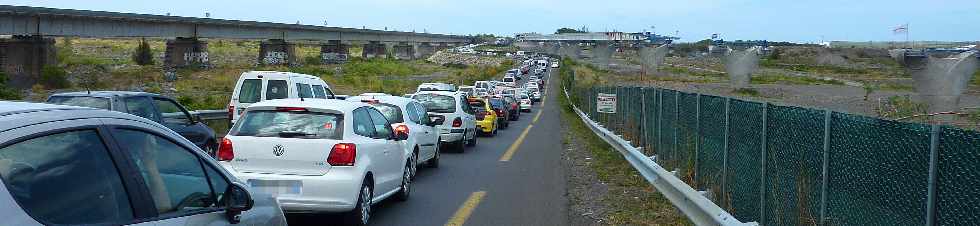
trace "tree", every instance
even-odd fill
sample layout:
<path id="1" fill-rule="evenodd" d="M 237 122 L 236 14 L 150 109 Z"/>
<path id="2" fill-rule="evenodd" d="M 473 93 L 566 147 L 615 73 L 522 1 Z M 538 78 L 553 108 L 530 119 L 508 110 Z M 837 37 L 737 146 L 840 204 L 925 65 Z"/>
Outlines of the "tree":
<path id="1" fill-rule="evenodd" d="M 142 38 L 135 51 L 133 54 L 132 59 L 137 65 L 153 65 L 154 63 L 152 50 L 149 45 L 149 43 L 144 39 L 146 38 Z"/>
<path id="2" fill-rule="evenodd" d="M 573 33 L 584 33 L 586 32 L 570 28 L 560 28 L 554 33 L 556 34 Z"/>

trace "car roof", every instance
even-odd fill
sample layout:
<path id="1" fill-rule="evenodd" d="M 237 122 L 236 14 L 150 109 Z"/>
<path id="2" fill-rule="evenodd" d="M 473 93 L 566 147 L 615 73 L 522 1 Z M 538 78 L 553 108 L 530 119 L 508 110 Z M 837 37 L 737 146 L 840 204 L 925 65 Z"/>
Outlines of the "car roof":
<path id="1" fill-rule="evenodd" d="M 256 103 L 249 106 L 248 109 L 259 107 L 297 107 L 330 110 L 342 112 L 349 112 L 361 107 L 368 106 L 368 105 L 362 103 L 343 100 L 327 99 L 303 98 L 305 99 L 283 99 L 269 100 Z"/>
<path id="2" fill-rule="evenodd" d="M 143 96 L 160 97 L 166 97 L 161 95 L 153 93 L 142 92 L 132 91 L 85 91 L 83 92 L 73 92 L 59 93 L 51 95 L 51 97 L 59 96 L 60 97 L 101 97 L 105 98 L 120 97 Z"/>
<path id="3" fill-rule="evenodd" d="M 454 96 L 463 95 L 457 92 L 445 91 L 422 91 L 415 94 L 432 94 L 450 96 Z"/>
<path id="4" fill-rule="evenodd" d="M 21 102 L 0 101 L 0 131 L 4 131 L 25 126 L 48 122 L 77 119 L 94 118 L 115 118 L 131 120 L 143 122 L 154 125 L 160 125 L 147 119 L 137 116 L 125 113 L 92 108 L 50 104 Z M 166 127 L 159 126 L 161 129 Z"/>
<path id="5" fill-rule="evenodd" d="M 382 103 L 394 104 L 397 105 L 402 106 L 406 105 L 411 102 L 416 101 L 413 99 L 404 97 L 396 96 L 357 96 L 355 97 L 351 97 L 347 99 L 347 101 L 358 102 L 365 100 L 376 100 Z"/>
<path id="6" fill-rule="evenodd" d="M 319 79 L 319 77 L 311 75 L 291 72 L 269 71 L 249 71 L 244 73 L 246 75 L 259 75 L 268 76 L 272 75 L 293 76 L 297 77 L 314 78 Z"/>

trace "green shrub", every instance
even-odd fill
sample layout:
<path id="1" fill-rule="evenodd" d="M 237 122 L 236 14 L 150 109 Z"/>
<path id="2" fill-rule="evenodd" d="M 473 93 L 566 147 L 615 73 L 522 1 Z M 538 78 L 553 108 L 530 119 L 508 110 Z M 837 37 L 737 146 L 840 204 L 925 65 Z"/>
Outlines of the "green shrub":
<path id="1" fill-rule="evenodd" d="M 141 39 L 134 52 L 132 56 L 132 60 L 138 65 L 154 65 L 153 53 L 148 42 L 144 38 Z"/>
<path id="2" fill-rule="evenodd" d="M 0 73 L 0 99 L 5 100 L 18 100 L 22 98 L 20 94 L 20 93 L 15 90 L 8 88 L 6 83 L 8 78 L 7 77 L 5 73 L 1 72 Z"/>
<path id="3" fill-rule="evenodd" d="M 71 84 L 67 77 L 69 76 L 66 71 L 62 67 L 48 65 L 42 68 L 41 76 L 39 80 L 39 83 L 50 89 L 57 89 L 70 88 Z"/>

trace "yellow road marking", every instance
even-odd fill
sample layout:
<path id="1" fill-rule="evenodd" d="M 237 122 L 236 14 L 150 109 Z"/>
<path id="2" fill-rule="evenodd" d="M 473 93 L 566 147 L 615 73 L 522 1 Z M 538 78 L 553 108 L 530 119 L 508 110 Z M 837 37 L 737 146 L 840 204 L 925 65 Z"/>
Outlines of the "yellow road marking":
<path id="1" fill-rule="evenodd" d="M 543 111 L 541 110 L 539 110 L 537 114 L 535 116 L 532 121 L 532 123 L 536 123 L 539 119 Z"/>
<path id="2" fill-rule="evenodd" d="M 448 226 L 462 226 L 466 221 L 478 205 L 482 200 L 487 193 L 484 191 L 479 191 L 471 194 L 467 200 L 462 204 L 452 217 L 445 225 Z"/>
<path id="3" fill-rule="evenodd" d="M 504 154 L 504 155 L 498 160 L 503 162 L 510 161 L 514 154 L 523 142 L 529 131 L 533 126 L 534 125 L 528 125 L 528 126 L 515 141 Z"/>

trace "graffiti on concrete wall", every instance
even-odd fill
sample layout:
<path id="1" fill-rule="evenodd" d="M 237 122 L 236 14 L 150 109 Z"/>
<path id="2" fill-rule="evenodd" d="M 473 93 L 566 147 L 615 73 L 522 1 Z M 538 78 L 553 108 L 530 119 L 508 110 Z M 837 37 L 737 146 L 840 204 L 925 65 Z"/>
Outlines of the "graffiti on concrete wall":
<path id="1" fill-rule="evenodd" d="M 200 63 L 205 64 L 209 62 L 209 59 L 208 52 L 185 52 L 183 57 L 184 59 L 185 64 L 189 64 Z"/>
<path id="2" fill-rule="evenodd" d="M 262 60 L 262 63 L 270 65 L 277 65 L 288 64 L 288 56 L 286 52 L 272 51 L 268 51 L 265 55 Z"/>
<path id="3" fill-rule="evenodd" d="M 332 63 L 343 62 L 348 60 L 348 54 L 344 53 L 331 53 L 323 52 L 325 53 L 321 53 L 321 58 L 323 62 L 328 63 Z"/>

